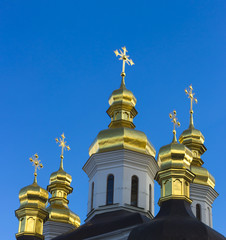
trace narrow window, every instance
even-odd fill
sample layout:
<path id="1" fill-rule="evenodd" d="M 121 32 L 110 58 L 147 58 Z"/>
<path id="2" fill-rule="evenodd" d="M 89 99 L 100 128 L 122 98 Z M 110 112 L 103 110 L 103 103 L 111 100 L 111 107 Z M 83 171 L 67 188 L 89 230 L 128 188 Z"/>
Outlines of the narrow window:
<path id="1" fill-rule="evenodd" d="M 138 177 L 136 176 L 132 176 L 131 187 L 131 204 L 132 206 L 136 206 L 137 208 L 138 202 Z"/>
<path id="2" fill-rule="evenodd" d="M 91 211 L 93 209 L 93 205 L 94 191 L 94 182 L 92 182 L 91 196 Z"/>
<path id="3" fill-rule="evenodd" d="M 201 208 L 200 204 L 196 204 L 196 215 L 197 219 L 201 221 Z"/>
<path id="4" fill-rule="evenodd" d="M 211 208 L 207 207 L 208 211 L 209 225 L 211 228 L 211 214 L 210 209 Z"/>
<path id="5" fill-rule="evenodd" d="M 149 210 L 151 213 L 152 209 L 152 187 L 150 183 L 149 185 Z"/>
<path id="6" fill-rule="evenodd" d="M 106 205 L 108 205 L 113 204 L 114 188 L 114 177 L 112 174 L 108 176 L 107 181 L 107 190 Z"/>

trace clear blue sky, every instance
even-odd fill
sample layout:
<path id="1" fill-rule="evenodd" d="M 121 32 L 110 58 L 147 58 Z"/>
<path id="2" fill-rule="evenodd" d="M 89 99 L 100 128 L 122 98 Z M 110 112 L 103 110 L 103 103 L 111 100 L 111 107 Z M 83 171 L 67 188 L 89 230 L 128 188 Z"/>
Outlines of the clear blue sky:
<path id="1" fill-rule="evenodd" d="M 0 120 L 1 136 L 0 140 L 2 169 L 0 177 L 1 185 L 1 238 L 5 240 L 13 240 L 19 224 L 13 212 L 19 207 L 18 193 L 20 189 L 33 182 L 33 169 L 28 158 L 37 152 L 44 166 L 38 175 L 38 183 L 46 188 L 51 173 L 59 168 L 60 150 L 54 139 L 64 132 L 71 149 L 65 156 L 65 170 L 72 174 L 74 191 L 69 198 L 70 208 L 84 220 L 86 215 L 88 188 L 88 178 L 81 168 L 88 159 L 88 148 L 100 130 L 107 128 L 110 120 L 106 113 L 108 106 L 108 98 L 113 90 L 119 87 L 120 81 L 121 64 L 114 55 L 113 51 L 125 45 L 136 65 L 126 68 L 126 87 L 133 91 L 138 101 L 136 106 L 139 113 L 134 122 L 138 129 L 145 132 L 157 151 L 161 146 L 169 143 L 172 138 L 172 128 L 168 115 L 173 109 L 177 110 L 181 125 L 178 135 L 188 126 L 189 116 L 189 102 L 183 91 L 192 83 L 199 103 L 194 108 L 195 127 L 202 131 L 206 139 L 205 144 L 208 150 L 203 156 L 205 166 L 216 178 L 216 191 L 220 194 L 213 206 L 213 221 L 215 229 L 226 236 L 225 220 L 226 212 L 225 208 L 226 196 L 225 184 L 226 160 L 226 148 L 225 144 L 226 126 L 225 96 L 226 83 L 225 79 L 226 73 L 226 4 L 225 0 L 150 1 L 97 1 L 57 1 L 11 1 L 1 0 L 0 5 L 0 74 L 1 88 L 0 101 L 1 111 Z M 155 196 L 157 202 L 159 194 Z"/>

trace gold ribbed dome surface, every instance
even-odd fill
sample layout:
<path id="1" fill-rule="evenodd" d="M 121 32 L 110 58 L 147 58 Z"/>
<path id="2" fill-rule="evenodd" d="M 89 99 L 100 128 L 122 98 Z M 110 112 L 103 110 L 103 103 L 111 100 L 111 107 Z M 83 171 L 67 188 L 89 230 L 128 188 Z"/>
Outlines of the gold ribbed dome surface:
<path id="1" fill-rule="evenodd" d="M 55 184 L 59 183 L 64 184 L 70 186 L 72 179 L 71 175 L 70 175 L 61 168 L 57 171 L 52 173 L 50 177 L 50 184 Z"/>
<path id="2" fill-rule="evenodd" d="M 135 97 L 132 92 L 124 87 L 125 88 L 121 88 L 114 90 L 112 94 L 109 99 L 109 103 L 110 105 L 119 103 L 123 104 L 121 103 L 128 103 L 126 104 L 133 106 L 133 108 L 136 104 L 136 100 L 137 101 Z"/>
<path id="3" fill-rule="evenodd" d="M 203 167 L 199 167 L 197 166 L 191 165 L 191 170 L 196 176 L 193 182 L 194 183 L 204 185 L 211 186 L 214 190 L 215 184 L 215 180 L 213 176 L 211 175 L 207 169 Z"/>
<path id="4" fill-rule="evenodd" d="M 34 183 L 21 189 L 19 193 L 20 207 L 20 208 L 25 207 L 44 208 L 46 207 L 46 202 L 48 198 L 48 192 L 44 189 L 39 186 L 35 181 Z"/>
<path id="5" fill-rule="evenodd" d="M 50 221 L 54 221 L 68 223 L 75 226 L 76 228 L 80 226 L 80 221 L 81 223 L 79 216 L 74 213 L 67 207 L 63 205 L 55 204 L 51 204 L 46 210 L 48 211 L 49 215 L 49 219 Z"/>
<path id="6" fill-rule="evenodd" d="M 123 127 L 119 127 L 121 128 L 111 128 L 104 130 L 101 131 L 96 138 L 91 146 L 90 145 L 89 154 L 90 156 L 95 153 L 100 152 L 104 152 L 122 149 L 126 149 L 146 154 L 153 156 L 155 156 L 156 152 L 153 146 L 149 141 L 147 137 L 143 132 L 134 129 Z"/>
<path id="7" fill-rule="evenodd" d="M 192 124 L 189 128 L 184 131 L 183 132 L 180 136 L 179 139 L 180 143 L 184 144 L 185 145 L 192 150 L 194 159 L 194 163 L 197 162 L 195 163 L 200 166 L 204 163 L 203 162 L 200 157 L 201 157 L 202 154 L 207 150 L 204 144 L 205 139 L 203 135 L 200 130 L 195 129 L 193 125 Z"/>
<path id="8" fill-rule="evenodd" d="M 158 164 L 161 169 L 162 170 L 170 168 L 182 168 L 189 169 L 192 161 L 192 153 L 187 147 L 182 144 L 180 144 L 177 142 L 173 142 L 169 144 L 160 148 L 158 156 Z"/>

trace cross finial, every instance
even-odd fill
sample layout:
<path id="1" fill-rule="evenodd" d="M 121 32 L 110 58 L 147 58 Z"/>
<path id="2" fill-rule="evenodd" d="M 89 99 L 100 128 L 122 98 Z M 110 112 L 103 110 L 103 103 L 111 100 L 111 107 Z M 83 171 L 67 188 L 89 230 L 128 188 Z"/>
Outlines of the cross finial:
<path id="1" fill-rule="evenodd" d="M 34 154 L 34 156 L 29 158 L 29 159 L 33 164 L 33 165 L 35 168 L 34 174 L 35 178 L 34 177 L 34 182 L 37 183 L 37 169 L 43 168 L 43 166 L 40 159 L 39 158 L 38 154 L 36 154 L 38 153 Z"/>
<path id="2" fill-rule="evenodd" d="M 114 51 L 115 55 L 117 56 L 115 57 L 120 56 L 119 60 L 122 60 L 123 61 L 122 70 L 122 74 L 121 72 L 122 79 L 120 88 L 125 88 L 125 81 L 124 79 L 126 75 L 125 72 L 125 63 L 127 63 L 127 64 L 132 66 L 133 64 L 134 66 L 134 61 L 133 63 L 132 59 L 129 59 L 129 55 L 126 55 L 127 51 L 128 52 L 125 46 L 121 48 L 123 49 L 121 50 L 120 48 L 119 51 L 117 50 Z"/>
<path id="3" fill-rule="evenodd" d="M 60 136 L 62 137 L 58 139 L 58 138 L 55 139 L 57 143 L 59 143 L 60 148 L 61 146 L 61 160 L 60 169 L 63 169 L 63 161 L 64 155 L 63 157 L 64 149 L 67 149 L 69 152 L 70 148 L 67 144 L 66 146 L 66 141 L 64 141 L 65 138 L 64 133 Z"/>
<path id="4" fill-rule="evenodd" d="M 186 96 L 187 94 L 189 99 L 190 97 L 190 126 L 188 127 L 194 127 L 193 118 L 193 102 L 197 103 L 198 102 L 196 98 L 194 97 L 195 93 L 193 93 L 193 88 L 191 84 L 189 87 L 189 89 L 185 89 Z"/>
<path id="5" fill-rule="evenodd" d="M 169 114 L 170 119 L 172 120 L 173 126 L 173 142 L 177 142 L 176 133 L 176 129 L 174 128 L 179 127 L 180 127 L 180 123 L 177 118 L 176 115 L 176 111 L 174 110 L 173 112 Z"/>

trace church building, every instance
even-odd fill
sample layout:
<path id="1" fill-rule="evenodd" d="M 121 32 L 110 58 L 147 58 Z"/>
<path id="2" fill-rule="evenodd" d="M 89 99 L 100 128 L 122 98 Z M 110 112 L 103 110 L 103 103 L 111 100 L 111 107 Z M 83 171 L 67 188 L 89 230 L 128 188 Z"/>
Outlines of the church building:
<path id="1" fill-rule="evenodd" d="M 193 104 L 197 102 L 191 85 L 185 92 L 190 100 L 190 125 L 181 135 L 178 142 L 176 136 L 176 127 L 180 125 L 176 116 L 176 111 L 170 114 L 170 118 L 173 124 L 173 142 L 162 147 L 157 155 L 153 145 L 144 132 L 137 130 L 133 120 L 137 116 L 136 103 L 136 98 L 132 92 L 125 87 L 125 65 L 135 65 L 127 54 L 127 50 L 124 46 L 121 50 L 116 50 L 115 54 L 122 62 L 121 84 L 119 89 L 114 90 L 110 96 L 107 113 L 110 118 L 110 124 L 107 128 L 99 132 L 89 149 L 89 158 L 83 167 L 83 171 L 87 174 L 89 183 L 87 207 L 87 215 L 85 223 L 81 225 L 79 216 L 71 211 L 67 196 L 73 192 L 71 185 L 72 177 L 63 168 L 64 150 L 71 150 L 66 143 L 64 133 L 56 141 L 61 148 L 60 168 L 51 174 L 49 184 L 45 189 L 39 186 L 37 182 L 37 171 L 42 165 L 37 155 L 29 159 L 35 167 L 35 174 L 34 183 L 22 189 L 19 194 L 20 206 L 15 212 L 19 222 L 19 229 L 15 237 L 19 240 L 79 240 L 83 239 L 102 240 L 123 240 L 154 239 L 203 240 L 226 239 L 222 235 L 213 230 L 212 205 L 218 194 L 214 189 L 215 185 L 214 178 L 207 169 L 203 167 L 204 161 L 201 157 L 206 151 L 203 133 L 194 127 L 193 114 Z M 154 198 L 154 188 L 155 180 L 161 185 L 161 196 L 159 200 Z M 154 206 L 157 201 L 160 206 L 160 211 L 156 217 Z"/>

